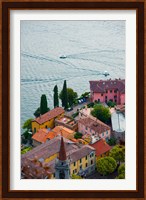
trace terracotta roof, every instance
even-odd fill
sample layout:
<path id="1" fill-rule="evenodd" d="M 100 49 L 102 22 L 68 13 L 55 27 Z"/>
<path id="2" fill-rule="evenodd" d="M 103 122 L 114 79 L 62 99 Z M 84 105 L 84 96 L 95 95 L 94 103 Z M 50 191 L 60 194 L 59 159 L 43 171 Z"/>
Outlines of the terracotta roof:
<path id="1" fill-rule="evenodd" d="M 72 130 L 63 126 L 57 126 L 49 132 L 50 134 L 53 133 L 57 135 L 62 135 L 64 137 L 68 139 L 70 139 L 74 138 L 74 133 L 76 132 Z M 47 137 L 49 138 L 49 133 Z"/>
<path id="2" fill-rule="evenodd" d="M 40 124 L 42 124 L 58 116 L 59 115 L 64 113 L 65 112 L 63 108 L 61 107 L 57 107 L 53 109 L 44 114 L 39 117 L 34 119 L 33 121 L 35 121 Z"/>
<path id="3" fill-rule="evenodd" d="M 123 79 L 117 79 L 113 80 L 109 79 L 110 80 L 102 80 L 96 81 L 98 80 L 93 81 L 89 81 L 90 85 L 90 90 L 97 93 L 105 93 L 107 89 L 108 90 L 113 89 L 118 89 L 121 93 L 125 93 L 125 80 Z"/>
<path id="4" fill-rule="evenodd" d="M 112 147 L 107 144 L 103 139 L 100 139 L 100 140 L 93 144 L 91 144 L 89 145 L 96 149 L 96 156 L 98 156 L 102 155 L 102 154 L 107 152 L 111 150 Z"/>
<path id="5" fill-rule="evenodd" d="M 42 165 L 47 165 L 48 169 L 49 167 L 49 172 L 54 173 L 55 171 L 54 167 L 55 165 L 55 159 L 49 162 L 50 163 L 45 163 L 45 159 L 46 159 L 57 153 L 59 153 L 60 149 L 61 140 L 61 136 L 58 136 L 53 139 L 47 142 L 36 147 L 30 151 L 22 155 L 21 156 L 21 166 L 23 170 L 29 166 L 29 169 L 26 169 L 29 171 L 30 169 L 31 173 L 35 169 L 39 162 L 37 161 L 41 159 Z M 66 155 L 69 160 L 70 158 L 70 162 L 72 163 L 88 155 L 93 151 L 95 151 L 96 150 L 92 147 L 88 145 L 84 145 L 72 142 L 69 140 L 65 138 L 63 138 L 64 142 L 64 147 L 66 150 Z M 35 161 L 35 165 L 32 166 L 31 164 L 34 160 Z M 37 179 L 37 175 L 35 175 L 36 177 Z M 42 171 L 38 172 L 41 173 L 41 172 Z M 38 175 L 39 177 L 41 176 L 39 175 Z"/>
<path id="6" fill-rule="evenodd" d="M 59 160 L 64 161 L 67 159 L 66 154 L 65 145 L 64 144 L 63 137 L 61 137 L 61 141 L 59 155 Z"/>
<path id="7" fill-rule="evenodd" d="M 32 140 L 33 139 L 37 141 L 42 143 L 46 142 L 48 133 L 50 131 L 48 129 L 42 128 L 44 129 L 40 129 L 32 136 Z"/>
<path id="8" fill-rule="evenodd" d="M 110 130 L 110 127 L 99 120 L 98 119 L 96 120 L 91 119 L 91 117 L 85 117 L 87 118 L 83 118 L 79 120 L 78 119 L 78 124 L 80 124 L 80 123 L 89 128 L 100 134 L 108 130 Z"/>

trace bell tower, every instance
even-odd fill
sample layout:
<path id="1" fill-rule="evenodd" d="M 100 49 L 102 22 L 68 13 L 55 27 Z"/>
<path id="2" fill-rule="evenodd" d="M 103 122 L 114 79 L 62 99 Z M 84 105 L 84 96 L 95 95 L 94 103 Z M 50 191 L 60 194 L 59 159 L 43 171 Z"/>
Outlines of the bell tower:
<path id="1" fill-rule="evenodd" d="M 61 138 L 60 149 L 58 158 L 56 159 L 55 166 L 55 179 L 70 179 L 70 173 L 69 162 L 67 158 L 65 149 L 65 145 L 62 135 Z"/>

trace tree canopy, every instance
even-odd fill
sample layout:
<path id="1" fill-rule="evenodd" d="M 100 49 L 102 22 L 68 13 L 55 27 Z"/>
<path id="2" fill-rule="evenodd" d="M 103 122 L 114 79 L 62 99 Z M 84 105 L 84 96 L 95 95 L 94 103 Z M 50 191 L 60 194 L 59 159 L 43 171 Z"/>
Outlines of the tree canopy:
<path id="1" fill-rule="evenodd" d="M 124 179 L 125 177 L 125 164 L 124 163 L 120 165 L 118 169 L 118 176 L 115 178 L 120 179 Z"/>
<path id="2" fill-rule="evenodd" d="M 67 88 L 67 84 L 65 79 L 64 81 L 63 88 L 59 95 L 60 100 L 61 98 L 62 104 L 62 108 L 63 106 L 66 110 L 68 107 L 68 101 Z"/>
<path id="3" fill-rule="evenodd" d="M 30 130 L 31 128 L 31 123 L 33 119 L 31 118 L 27 120 L 26 120 L 23 125 L 22 128 L 25 129 Z"/>
<path id="4" fill-rule="evenodd" d="M 121 145 L 117 145 L 113 147 L 109 154 L 109 156 L 113 157 L 119 164 L 120 166 L 120 162 L 124 162 L 125 160 L 125 146 Z"/>
<path id="5" fill-rule="evenodd" d="M 58 88 L 56 84 L 53 91 L 54 91 L 54 108 L 59 106 L 58 92 Z"/>
<path id="6" fill-rule="evenodd" d="M 109 109 L 110 108 L 107 108 L 100 104 L 96 104 L 93 108 L 93 110 L 91 112 L 92 115 L 98 119 L 106 123 L 107 122 L 108 122 L 111 116 Z"/>
<path id="7" fill-rule="evenodd" d="M 78 96 L 76 92 L 71 88 L 67 88 L 68 102 L 70 107 L 71 106 L 72 106 L 75 100 Z"/>
<path id="8" fill-rule="evenodd" d="M 97 170 L 100 174 L 105 175 L 107 175 L 114 172 L 117 166 L 117 164 L 114 158 L 108 156 L 108 157 L 101 158 L 98 160 L 97 161 Z"/>
<path id="9" fill-rule="evenodd" d="M 82 138 L 82 136 L 83 134 L 79 132 L 77 132 L 74 134 L 74 138 L 77 139 Z"/>
<path id="10" fill-rule="evenodd" d="M 66 88 L 66 80 L 64 83 L 63 90 L 60 92 L 59 97 L 62 101 L 62 105 L 65 109 L 69 107 L 70 106 L 71 107 L 75 101 L 78 96 L 76 92 L 71 88 Z"/>
<path id="11" fill-rule="evenodd" d="M 40 114 L 42 115 L 46 113 L 47 111 L 48 113 L 48 108 L 46 95 L 44 93 L 41 97 L 40 106 Z"/>

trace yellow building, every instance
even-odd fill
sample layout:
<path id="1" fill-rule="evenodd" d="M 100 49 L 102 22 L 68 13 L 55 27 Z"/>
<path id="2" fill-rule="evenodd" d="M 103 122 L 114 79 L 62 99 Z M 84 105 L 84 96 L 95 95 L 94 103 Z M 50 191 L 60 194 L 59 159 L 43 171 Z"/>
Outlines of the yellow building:
<path id="1" fill-rule="evenodd" d="M 46 128 L 52 128 L 50 129 L 54 128 L 55 124 L 55 119 L 60 117 L 64 115 L 65 112 L 63 108 L 59 107 L 57 107 L 53 109 L 42 115 L 40 115 L 40 117 L 35 118 L 32 122 L 32 130 L 33 134 L 37 132 L 39 129 Z"/>
<path id="2" fill-rule="evenodd" d="M 40 169 L 40 173 L 36 174 L 34 169 L 28 168 L 28 170 L 26 166 L 31 166 L 31 164 L 37 157 L 37 166 L 32 167 L 34 168 L 38 167 L 38 163 L 40 162 L 40 166 L 44 169 L 44 168 L 47 169 L 46 174 L 49 173 L 51 174 L 51 178 L 55 178 L 55 165 L 56 161 L 59 157 L 60 147 L 61 136 L 58 136 L 53 139 L 47 142 L 36 147 L 32 150 L 22 155 L 21 163 L 22 165 L 22 172 L 24 176 L 24 178 L 30 178 L 30 174 L 34 174 L 33 175 L 34 178 L 38 178 L 42 176 L 40 176 L 41 171 Z M 94 148 L 88 145 L 84 145 L 72 142 L 64 137 L 64 142 L 65 150 L 67 158 L 67 162 L 69 163 L 70 176 L 71 178 L 72 174 L 77 174 L 82 175 L 82 173 L 90 174 L 91 173 L 95 170 L 96 161 L 95 150 Z"/>

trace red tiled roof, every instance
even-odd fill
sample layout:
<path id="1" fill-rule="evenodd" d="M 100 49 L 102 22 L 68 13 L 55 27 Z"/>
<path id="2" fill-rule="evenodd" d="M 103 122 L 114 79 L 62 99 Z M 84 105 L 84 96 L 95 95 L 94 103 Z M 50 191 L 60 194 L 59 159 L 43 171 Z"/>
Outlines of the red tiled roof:
<path id="1" fill-rule="evenodd" d="M 98 119 L 94 120 L 90 118 L 92 117 L 85 117 L 87 118 L 83 118 L 79 120 L 78 121 L 78 125 L 80 123 L 89 128 L 100 134 L 101 133 L 106 132 L 104 131 L 110 130 L 110 127 L 99 120 Z"/>
<path id="2" fill-rule="evenodd" d="M 37 141 L 42 143 L 46 142 L 47 138 L 47 136 L 49 132 L 48 130 L 44 128 L 45 129 L 40 129 L 32 136 L 32 140 L 33 139 Z"/>
<path id="3" fill-rule="evenodd" d="M 93 144 L 91 144 L 89 145 L 96 149 L 96 155 L 97 157 L 103 154 L 104 153 L 105 153 L 111 150 L 112 147 L 107 144 L 103 139 L 100 140 Z"/>
<path id="4" fill-rule="evenodd" d="M 113 80 L 109 79 L 109 80 L 89 81 L 90 85 L 90 90 L 97 93 L 105 93 L 107 89 L 108 90 L 113 89 L 118 89 L 118 91 L 122 92 L 120 93 L 125 93 L 125 80 L 123 79 L 117 79 Z"/>
<path id="5" fill-rule="evenodd" d="M 33 121 L 35 121 L 40 124 L 42 124 L 58 116 L 59 115 L 64 113 L 65 112 L 63 108 L 61 107 L 57 107 L 53 109 L 44 114 L 39 117 L 34 119 Z"/>

